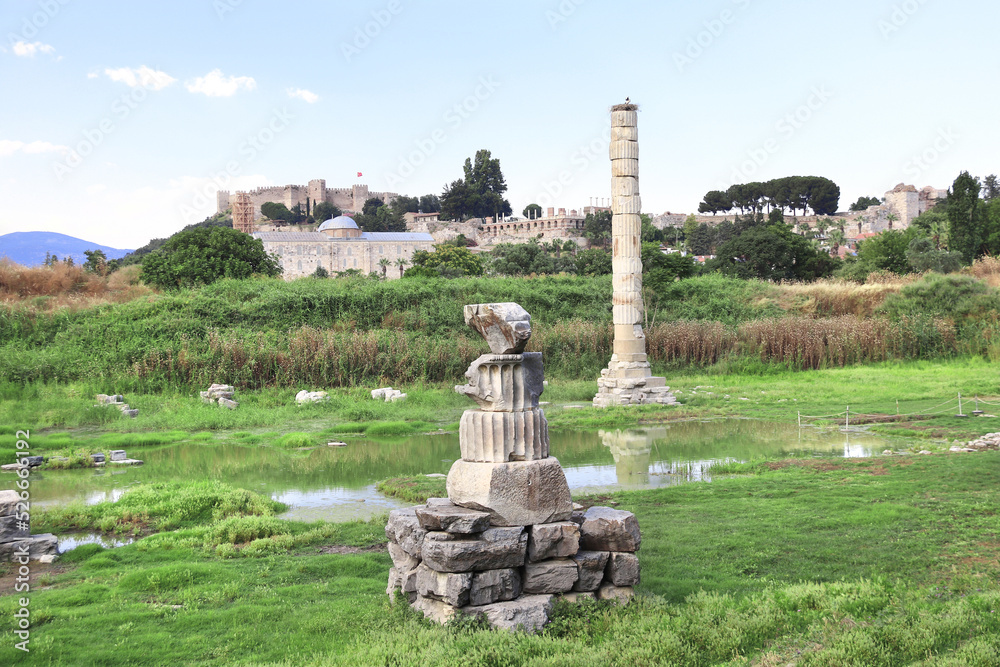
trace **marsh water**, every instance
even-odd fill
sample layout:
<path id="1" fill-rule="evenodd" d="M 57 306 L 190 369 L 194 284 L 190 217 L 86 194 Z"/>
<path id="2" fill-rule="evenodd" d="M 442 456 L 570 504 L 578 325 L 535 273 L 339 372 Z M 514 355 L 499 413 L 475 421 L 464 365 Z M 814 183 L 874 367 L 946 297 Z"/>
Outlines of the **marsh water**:
<path id="1" fill-rule="evenodd" d="M 40 471 L 32 475 L 32 503 L 41 506 L 80 500 L 90 503 L 116 500 L 126 490 L 137 483 L 187 479 L 216 479 L 265 494 L 290 506 L 286 518 L 309 521 L 319 519 L 338 521 L 370 517 L 406 504 L 377 493 L 374 483 L 390 477 L 416 475 L 445 475 L 460 452 L 457 434 L 418 436 L 381 441 L 358 438 L 347 439 L 347 447 L 328 447 L 291 451 L 275 447 L 200 442 L 136 449 L 127 453 L 146 462 L 144 466 L 94 470 Z M 834 429 L 822 430 L 753 420 L 731 419 L 712 421 L 689 421 L 648 428 L 550 432 L 551 453 L 561 461 L 573 494 L 616 490 L 652 488 L 694 481 L 711 481 L 711 464 L 722 461 L 744 461 L 762 457 L 866 457 L 892 446 L 887 439 L 866 433 L 845 433 Z"/>

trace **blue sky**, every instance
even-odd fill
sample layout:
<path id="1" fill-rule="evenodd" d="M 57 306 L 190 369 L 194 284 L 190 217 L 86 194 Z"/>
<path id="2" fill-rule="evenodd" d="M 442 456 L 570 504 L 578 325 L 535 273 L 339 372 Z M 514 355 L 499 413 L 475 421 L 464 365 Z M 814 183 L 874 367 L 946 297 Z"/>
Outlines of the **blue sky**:
<path id="1" fill-rule="evenodd" d="M 53 230 L 114 247 L 136 247 L 215 212 L 215 190 L 293 184 L 323 177 L 331 188 L 366 182 L 372 190 L 417 195 L 436 193 L 462 174 L 462 162 L 483 147 L 501 160 L 515 214 L 530 203 L 577 209 L 609 194 L 608 108 L 628 97 L 640 104 L 641 184 L 645 211 L 693 212 L 705 191 L 741 182 L 793 175 L 826 175 L 842 187 L 841 209 L 861 195 L 881 195 L 899 182 L 947 188 L 962 169 L 980 176 L 1000 171 L 995 75 L 998 5 L 976 0 L 793 2 L 778 0 L 717 0 L 699 3 L 575 0 L 485 2 L 190 0 L 151 3 L 108 0 L 3 0 L 0 23 L 0 232 Z"/>

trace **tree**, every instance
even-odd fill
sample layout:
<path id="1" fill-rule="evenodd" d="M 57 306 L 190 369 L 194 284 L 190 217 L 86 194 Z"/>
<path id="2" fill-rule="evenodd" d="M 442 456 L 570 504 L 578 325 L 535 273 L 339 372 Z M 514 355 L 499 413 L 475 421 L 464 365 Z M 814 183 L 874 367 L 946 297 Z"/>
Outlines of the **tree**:
<path id="1" fill-rule="evenodd" d="M 368 200 L 365 204 L 363 213 L 355 216 L 355 221 L 364 232 L 406 232 L 406 224 L 403 214 L 392 207 L 380 204 L 381 200 L 374 198 Z"/>
<path id="2" fill-rule="evenodd" d="M 600 247 L 606 247 L 610 244 L 611 238 L 613 214 L 609 211 L 598 211 L 587 214 L 584 221 L 584 231 L 583 236 L 590 242 L 591 246 Z"/>
<path id="3" fill-rule="evenodd" d="M 767 280 L 810 280 L 829 275 L 839 262 L 826 254 L 818 252 L 811 242 L 794 232 L 786 225 L 752 226 L 718 248 L 718 257 L 710 262 L 708 268 L 718 270 L 724 274 L 747 279 L 756 278 Z"/>
<path id="4" fill-rule="evenodd" d="M 387 270 L 391 263 L 391 259 L 383 257 L 378 260 L 378 265 L 381 269 L 382 273 L 382 277 L 384 280 L 387 276 Z"/>
<path id="5" fill-rule="evenodd" d="M 265 253 L 262 241 L 235 229 L 222 227 L 196 229 L 174 235 L 158 250 L 145 257 L 140 277 L 144 282 L 163 288 L 176 288 L 211 283 L 222 278 L 242 279 L 257 274 L 273 277 L 279 276 L 282 271 L 277 257 Z"/>
<path id="6" fill-rule="evenodd" d="M 327 220 L 341 216 L 343 211 L 329 202 L 320 202 L 313 207 L 313 212 L 312 214 L 316 222 L 322 223 Z"/>
<path id="7" fill-rule="evenodd" d="M 984 178 L 983 183 L 982 196 L 985 201 L 990 202 L 1000 197 L 1000 184 L 997 175 L 991 174 Z"/>
<path id="8" fill-rule="evenodd" d="M 684 256 L 680 253 L 672 253 L 666 254 L 661 251 L 659 244 L 651 243 L 643 243 L 641 254 L 643 273 L 643 286 L 649 288 L 655 293 L 662 291 L 665 287 L 676 280 L 686 278 L 695 274 L 696 266 L 693 256 Z"/>
<path id="9" fill-rule="evenodd" d="M 912 269 L 918 272 L 933 271 L 940 273 L 951 273 L 959 270 L 962 265 L 962 257 L 960 253 L 941 250 L 936 248 L 932 239 L 923 237 L 911 239 L 906 252 L 906 259 Z"/>
<path id="10" fill-rule="evenodd" d="M 704 213 L 710 213 L 714 215 L 719 212 L 727 212 L 732 210 L 734 204 L 727 192 L 715 190 L 706 193 L 703 201 L 699 206 L 699 212 Z"/>
<path id="11" fill-rule="evenodd" d="M 433 213 L 441 211 L 441 202 L 438 196 L 434 194 L 428 194 L 420 197 L 420 211 L 424 213 Z"/>
<path id="12" fill-rule="evenodd" d="M 829 239 L 832 245 L 832 254 L 839 257 L 839 249 L 846 241 L 846 235 L 841 229 L 835 229 L 829 234 Z"/>
<path id="13" fill-rule="evenodd" d="M 971 176 L 968 171 L 962 171 L 949 191 L 947 201 L 949 224 L 949 249 L 961 253 L 966 264 L 970 264 L 984 249 L 985 235 L 984 212 L 979 198 L 981 187 L 979 180 Z"/>
<path id="14" fill-rule="evenodd" d="M 612 258 L 610 253 L 605 250 L 594 248 L 590 248 L 577 254 L 575 261 L 578 275 L 592 276 L 607 275 L 612 273 Z"/>
<path id="15" fill-rule="evenodd" d="M 399 196 L 395 199 L 392 204 L 393 211 L 401 215 L 407 213 L 416 213 L 420 211 L 420 201 L 418 197 Z"/>
<path id="16" fill-rule="evenodd" d="M 322 266 L 317 266 L 315 270 L 311 276 L 315 278 L 324 279 L 329 277 L 329 272 Z"/>
<path id="17" fill-rule="evenodd" d="M 888 229 L 892 231 L 894 223 L 899 220 L 899 216 L 891 212 L 887 214 L 886 219 L 888 223 Z"/>
<path id="18" fill-rule="evenodd" d="M 685 241 L 685 244 L 690 251 L 690 244 L 689 239 L 696 232 L 698 225 L 697 219 L 693 214 L 689 214 L 683 224 L 683 229 Z"/>
<path id="19" fill-rule="evenodd" d="M 889 230 L 864 240 L 858 245 L 858 262 L 862 269 L 867 273 L 878 270 L 887 271 L 900 275 L 910 273 L 911 269 L 907 257 L 907 253 L 910 243 L 918 234 L 917 230 L 910 228 L 904 231 Z"/>
<path id="20" fill-rule="evenodd" d="M 497 158 L 492 158 L 490 151 L 484 149 L 477 151 L 474 160 L 467 157 L 464 167 L 464 178 L 454 182 L 446 188 L 441 197 L 441 217 L 445 220 L 465 220 L 472 217 L 492 217 L 496 219 L 501 216 L 511 215 L 512 211 L 509 201 L 503 198 L 503 194 L 508 189 Z"/>
<path id="21" fill-rule="evenodd" d="M 707 255 L 711 254 L 715 239 L 713 229 L 705 223 L 700 223 L 688 236 L 688 245 L 690 252 L 696 255 Z"/>
<path id="22" fill-rule="evenodd" d="M 852 212 L 858 212 L 867 210 L 871 206 L 876 206 L 882 203 L 880 199 L 876 197 L 869 197 L 861 196 L 856 202 L 851 205 L 849 210 Z"/>
<path id="23" fill-rule="evenodd" d="M 261 205 L 261 213 L 267 218 L 278 223 L 289 224 L 295 220 L 296 215 L 291 211 L 282 203 L 266 202 Z"/>
<path id="24" fill-rule="evenodd" d="M 395 263 L 399 270 L 400 276 L 402 278 L 404 274 L 404 267 L 410 262 L 405 258 L 400 256 Z"/>
<path id="25" fill-rule="evenodd" d="M 460 276 L 464 275 L 475 276 L 482 275 L 483 271 L 482 260 L 466 248 L 461 248 L 451 244 L 440 244 L 435 246 L 435 252 L 417 251 L 412 256 L 413 267 L 421 267 L 435 269 L 441 276 Z"/>
<path id="26" fill-rule="evenodd" d="M 537 219 L 542 217 L 543 210 L 541 206 L 537 204 L 533 203 L 525 207 L 523 211 L 523 216 L 527 219 Z"/>
<path id="27" fill-rule="evenodd" d="M 463 221 L 472 216 L 475 209 L 473 194 L 463 179 L 459 179 L 446 186 L 440 198 L 441 203 L 440 220 L 448 220 Z"/>
<path id="28" fill-rule="evenodd" d="M 105 253 L 99 249 L 94 251 L 85 250 L 84 253 L 87 259 L 83 266 L 85 271 L 102 276 L 106 276 L 108 272 L 108 265 Z"/>
<path id="29" fill-rule="evenodd" d="M 652 224 L 652 219 L 649 215 L 641 214 L 641 241 L 645 243 L 662 243 L 664 239 L 664 232 Z"/>

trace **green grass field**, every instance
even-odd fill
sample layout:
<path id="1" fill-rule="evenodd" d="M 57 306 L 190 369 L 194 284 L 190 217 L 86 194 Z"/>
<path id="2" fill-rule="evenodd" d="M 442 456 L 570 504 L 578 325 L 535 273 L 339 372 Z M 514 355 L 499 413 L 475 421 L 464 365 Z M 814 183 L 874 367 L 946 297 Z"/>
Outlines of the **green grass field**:
<path id="1" fill-rule="evenodd" d="M 175 520 L 174 528 L 113 551 L 90 545 L 75 549 L 33 580 L 30 654 L 13 649 L 12 616 L 16 602 L 7 574 L 0 603 L 0 660 L 1 664 L 412 665 L 865 665 L 995 666 L 1000 648 L 1000 528 L 996 514 L 1000 453 L 885 459 L 774 463 L 755 475 L 591 499 L 635 512 L 643 530 L 642 579 L 636 603 L 620 608 L 601 603 L 560 608 L 548 630 L 535 636 L 498 632 L 466 623 L 444 628 L 430 625 L 402 605 L 391 606 L 384 593 L 389 564 L 379 520 L 327 528 L 269 520 L 267 505 L 244 495 L 239 503 L 226 488 L 178 488 L 158 512 Z M 121 518 L 120 511 L 109 507 L 95 511 Z"/>

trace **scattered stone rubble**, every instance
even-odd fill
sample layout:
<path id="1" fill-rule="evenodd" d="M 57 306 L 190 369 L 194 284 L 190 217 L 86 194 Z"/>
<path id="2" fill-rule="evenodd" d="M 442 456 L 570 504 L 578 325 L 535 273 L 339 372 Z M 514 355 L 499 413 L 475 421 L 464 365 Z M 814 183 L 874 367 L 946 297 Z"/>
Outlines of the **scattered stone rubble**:
<path id="1" fill-rule="evenodd" d="M 200 392 L 202 401 L 210 404 L 214 403 L 226 408 L 233 410 L 237 408 L 239 403 L 234 400 L 235 391 L 234 387 L 230 385 L 212 384 L 207 391 Z"/>
<path id="2" fill-rule="evenodd" d="M 480 409 L 466 411 L 461 419 L 460 440 L 462 459 L 455 462 L 447 478 L 448 499 L 430 499 L 426 505 L 391 512 L 386 530 L 393 566 L 389 573 L 388 595 L 404 594 L 411 605 L 433 620 L 443 623 L 458 614 L 482 616 L 497 628 L 537 631 L 547 623 L 557 595 L 573 601 L 602 598 L 627 603 L 640 579 L 637 553 L 641 542 L 638 522 L 632 513 L 601 507 L 575 511 L 560 462 L 549 455 L 548 425 L 538 400 L 544 388 L 541 353 L 523 353 L 530 334 L 530 316 L 516 303 L 465 306 L 465 322 L 485 336 L 492 352 L 475 359 L 466 374 L 469 383 L 455 390 L 476 400 Z"/>
<path id="3" fill-rule="evenodd" d="M 0 562 L 10 562 L 26 553 L 31 561 L 58 555 L 58 540 L 53 534 L 30 535 L 30 521 L 26 507 L 27 503 L 22 501 L 18 493 L 12 490 L 0 491 Z"/>
<path id="4" fill-rule="evenodd" d="M 310 392 L 304 390 L 297 393 L 295 401 L 299 406 L 308 403 L 312 403 L 329 402 L 330 398 L 328 393 L 324 391 Z"/>
<path id="5" fill-rule="evenodd" d="M 393 389 L 392 387 L 371 390 L 371 399 L 382 400 L 386 402 L 395 402 L 407 399 L 407 394 L 401 391 Z"/>
<path id="6" fill-rule="evenodd" d="M 955 452 L 963 452 L 970 453 L 994 450 L 1000 450 L 1000 433 L 989 433 L 975 440 L 968 442 L 965 447 L 957 446 L 950 447 L 950 451 Z"/>
<path id="7" fill-rule="evenodd" d="M 135 418 L 138 416 L 139 410 L 130 408 L 130 406 L 124 402 L 124 397 L 121 395 L 113 395 L 97 394 L 95 398 L 99 404 L 94 407 L 109 406 L 117 407 L 126 417 Z"/>

